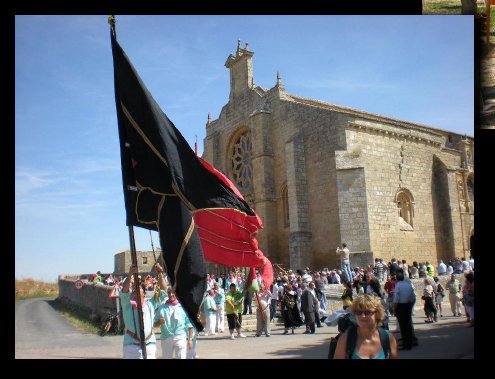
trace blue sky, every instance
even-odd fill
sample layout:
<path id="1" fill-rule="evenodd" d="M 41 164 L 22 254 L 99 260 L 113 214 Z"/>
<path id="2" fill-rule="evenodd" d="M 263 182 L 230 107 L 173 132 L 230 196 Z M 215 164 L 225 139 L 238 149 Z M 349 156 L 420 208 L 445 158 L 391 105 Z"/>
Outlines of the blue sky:
<path id="1" fill-rule="evenodd" d="M 471 17 L 451 16 L 117 16 L 117 38 L 155 99 L 193 147 L 196 134 L 201 154 L 208 112 L 216 119 L 229 97 L 229 73 L 224 64 L 229 54 L 235 52 L 238 37 L 255 53 L 253 58 L 255 83 L 265 88 L 274 87 L 278 70 L 288 93 L 418 123 L 473 136 L 473 30 Z M 113 272 L 114 254 L 129 247 L 121 181 L 119 148 L 113 82 L 113 68 L 107 16 L 16 16 L 15 28 L 15 277 L 55 281 L 59 273 Z M 135 228 L 137 249 L 151 250 L 149 231 Z M 152 233 L 155 246 L 159 243 L 157 233 Z"/>

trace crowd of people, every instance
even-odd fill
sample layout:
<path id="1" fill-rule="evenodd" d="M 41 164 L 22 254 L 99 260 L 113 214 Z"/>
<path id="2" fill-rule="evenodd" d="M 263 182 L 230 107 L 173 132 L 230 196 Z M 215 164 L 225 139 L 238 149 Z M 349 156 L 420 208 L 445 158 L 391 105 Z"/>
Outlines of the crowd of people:
<path id="1" fill-rule="evenodd" d="M 145 331 L 147 358 L 154 358 L 156 340 L 150 331 L 155 327 L 160 327 L 163 358 L 197 358 L 196 347 L 198 335 L 206 336 L 224 332 L 225 314 L 231 339 L 247 337 L 242 331 L 242 316 L 252 312 L 251 303 L 255 303 L 257 324 L 254 337 L 271 336 L 271 321 L 280 314 L 284 323 L 283 335 L 294 334 L 297 328 L 304 326 L 304 334 L 315 334 L 317 328 L 323 327 L 327 306 L 324 290 L 326 284 L 343 284 L 342 310 L 355 316 L 357 328 L 357 348 L 349 356 L 344 342 L 339 342 L 334 357 L 361 358 L 380 358 L 385 354 L 379 343 L 384 337 L 374 329 L 378 325 L 388 332 L 389 317 L 396 316 L 402 339 L 397 340 L 390 334 L 386 358 L 395 358 L 398 350 L 408 350 L 418 345 L 412 321 L 417 292 L 409 279 L 424 278 L 423 297 L 426 323 L 438 322 L 438 317 L 443 317 L 442 303 L 447 292 L 453 316 L 462 316 L 461 304 L 470 326 L 474 326 L 474 260 L 471 256 L 469 261 L 459 257 L 444 264 L 441 259 L 436 269 L 429 262 L 408 264 L 405 260 L 392 259 L 386 265 L 381 258 L 375 259 L 375 264 L 363 268 L 357 267 L 351 268 L 347 261 L 340 269 L 312 271 L 307 267 L 303 270 L 285 270 L 280 268 L 273 283 L 269 287 L 264 283 L 259 272 L 256 276 L 258 291 L 251 291 L 243 272 L 237 271 L 217 276 L 208 273 L 206 292 L 199 311 L 205 330 L 198 334 L 168 283 L 159 264 L 154 265 L 158 278 L 148 275 L 141 283 L 143 317 L 145 321 Z M 142 358 L 142 340 L 138 336 L 136 298 L 132 292 L 133 275 L 138 270 L 132 265 L 129 273 L 130 281 L 124 280 L 121 297 L 126 333 L 124 337 L 124 358 Z M 152 289 L 157 283 L 160 288 L 151 299 L 144 298 L 144 291 Z M 439 276 L 450 274 L 451 278 L 444 286 L 440 283 Z M 345 244 L 336 251 L 346 260 Z M 463 273 L 465 278 L 462 285 L 455 275 Z"/>

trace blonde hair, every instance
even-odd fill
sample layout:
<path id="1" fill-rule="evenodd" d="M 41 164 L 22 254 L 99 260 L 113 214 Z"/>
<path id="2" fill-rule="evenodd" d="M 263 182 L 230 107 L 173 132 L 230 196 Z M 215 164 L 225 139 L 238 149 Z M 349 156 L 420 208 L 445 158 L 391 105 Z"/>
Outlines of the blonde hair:
<path id="1" fill-rule="evenodd" d="M 424 284 L 431 285 L 433 286 L 433 278 L 429 277 L 425 277 L 427 278 L 424 278 Z"/>
<path id="2" fill-rule="evenodd" d="M 359 310 L 366 309 L 375 311 L 375 319 L 377 324 L 381 324 L 385 317 L 385 310 L 381 304 L 381 300 L 378 296 L 374 296 L 366 294 L 362 295 L 356 297 L 351 306 L 351 311 L 355 316 L 355 312 Z"/>

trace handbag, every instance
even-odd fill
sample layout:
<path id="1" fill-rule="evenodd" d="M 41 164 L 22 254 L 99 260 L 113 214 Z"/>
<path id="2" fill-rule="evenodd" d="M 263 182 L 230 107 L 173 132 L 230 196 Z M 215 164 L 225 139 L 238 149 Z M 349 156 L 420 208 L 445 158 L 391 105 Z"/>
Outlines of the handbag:
<path id="1" fill-rule="evenodd" d="M 352 299 L 349 297 L 345 297 L 343 300 L 343 306 L 351 306 L 352 304 Z"/>

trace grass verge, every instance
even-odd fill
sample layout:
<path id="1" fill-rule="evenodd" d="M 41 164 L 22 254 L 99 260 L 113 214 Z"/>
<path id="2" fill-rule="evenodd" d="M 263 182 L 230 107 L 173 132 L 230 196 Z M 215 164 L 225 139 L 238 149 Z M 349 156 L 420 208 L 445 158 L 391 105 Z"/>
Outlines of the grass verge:
<path id="1" fill-rule="evenodd" d="M 58 298 L 48 302 L 53 308 L 64 316 L 69 323 L 76 327 L 84 330 L 89 333 L 101 335 L 101 322 L 91 321 L 89 318 L 88 312 L 84 311 L 77 307 L 72 305 L 68 305 L 61 302 Z"/>

